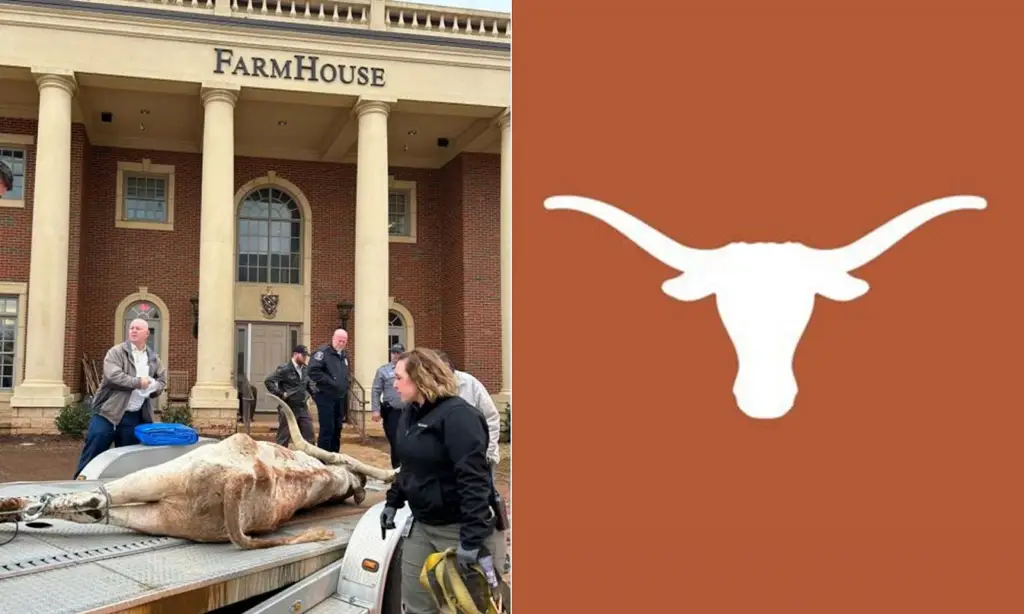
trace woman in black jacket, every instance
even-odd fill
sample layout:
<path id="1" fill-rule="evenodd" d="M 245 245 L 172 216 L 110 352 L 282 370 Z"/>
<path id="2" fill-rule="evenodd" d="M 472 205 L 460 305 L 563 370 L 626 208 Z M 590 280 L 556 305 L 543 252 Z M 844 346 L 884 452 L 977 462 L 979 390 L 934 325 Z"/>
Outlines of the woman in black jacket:
<path id="1" fill-rule="evenodd" d="M 417 348 L 402 354 L 396 365 L 395 388 L 406 405 L 396 427 L 396 446 L 400 472 L 386 494 L 386 506 L 381 518 L 382 527 L 393 530 L 396 510 L 408 503 L 412 526 L 405 539 L 402 557 L 402 599 L 408 614 L 436 614 L 438 610 L 430 594 L 420 585 L 419 574 L 429 554 L 457 547 L 457 565 L 466 569 L 488 555 L 501 562 L 505 550 L 500 533 L 495 531 L 495 513 L 491 510 L 492 479 L 486 456 L 489 441 L 487 426 L 480 412 L 458 396 L 458 387 L 454 374 L 434 351 Z"/>

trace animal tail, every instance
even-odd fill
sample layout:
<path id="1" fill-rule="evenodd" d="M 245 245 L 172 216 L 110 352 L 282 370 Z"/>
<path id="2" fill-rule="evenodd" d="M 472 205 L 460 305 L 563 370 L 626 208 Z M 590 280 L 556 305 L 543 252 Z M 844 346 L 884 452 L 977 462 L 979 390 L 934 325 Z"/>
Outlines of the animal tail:
<path id="1" fill-rule="evenodd" d="M 334 533 L 329 529 L 318 527 L 311 528 L 296 535 L 287 535 L 275 537 L 254 537 L 246 534 L 243 524 L 243 500 L 246 494 L 254 485 L 254 480 L 249 476 L 236 476 L 228 481 L 225 485 L 223 499 L 225 527 L 231 542 L 240 549 L 261 549 L 284 545 L 298 544 L 329 540 L 335 537 Z"/>

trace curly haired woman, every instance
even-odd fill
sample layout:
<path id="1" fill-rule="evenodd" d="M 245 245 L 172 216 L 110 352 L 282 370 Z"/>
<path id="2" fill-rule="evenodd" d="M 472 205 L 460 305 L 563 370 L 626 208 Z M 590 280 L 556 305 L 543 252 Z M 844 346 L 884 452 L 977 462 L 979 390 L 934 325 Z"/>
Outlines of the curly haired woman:
<path id="1" fill-rule="evenodd" d="M 496 514 L 491 505 L 493 483 L 487 456 L 489 442 L 488 427 L 479 411 L 459 396 L 457 379 L 449 367 L 433 350 L 417 348 L 403 354 L 396 364 L 395 388 L 406 404 L 396 428 L 396 445 L 400 472 L 388 491 L 381 521 L 383 528 L 394 528 L 395 512 L 405 504 L 409 505 L 412 525 L 406 536 L 402 554 L 402 599 L 408 614 L 436 614 L 438 610 L 430 594 L 420 585 L 419 574 L 429 554 L 456 547 L 458 567 L 467 568 L 488 555 L 499 561 L 504 557 L 502 534 L 496 530 Z"/>

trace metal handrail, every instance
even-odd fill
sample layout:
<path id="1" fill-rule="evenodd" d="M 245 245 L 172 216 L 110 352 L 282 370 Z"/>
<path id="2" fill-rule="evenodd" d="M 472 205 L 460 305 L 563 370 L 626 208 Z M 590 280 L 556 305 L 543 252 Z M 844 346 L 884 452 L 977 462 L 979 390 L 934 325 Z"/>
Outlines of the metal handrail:
<path id="1" fill-rule="evenodd" d="M 358 404 L 360 419 L 360 423 L 357 427 L 360 434 L 360 443 L 365 444 L 368 439 L 366 428 L 366 406 L 369 402 L 367 398 L 365 387 L 356 379 L 354 375 L 350 375 L 349 406 L 347 409 L 347 422 L 352 416 L 353 403 Z M 358 397 L 354 394 L 358 388 Z"/>

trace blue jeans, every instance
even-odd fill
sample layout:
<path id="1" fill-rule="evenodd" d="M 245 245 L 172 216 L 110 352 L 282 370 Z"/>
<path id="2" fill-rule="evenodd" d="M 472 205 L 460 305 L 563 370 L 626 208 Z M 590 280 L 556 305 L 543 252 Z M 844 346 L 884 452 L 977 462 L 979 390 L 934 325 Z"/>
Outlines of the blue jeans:
<path id="1" fill-rule="evenodd" d="M 98 414 L 93 414 L 89 423 L 84 444 L 78 465 L 73 479 L 77 479 L 78 475 L 89 462 L 110 448 L 111 443 L 116 447 L 140 444 L 134 433 L 134 428 L 142 422 L 141 411 L 126 412 L 116 427 L 108 420 Z"/>

